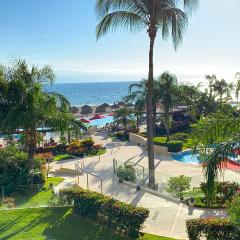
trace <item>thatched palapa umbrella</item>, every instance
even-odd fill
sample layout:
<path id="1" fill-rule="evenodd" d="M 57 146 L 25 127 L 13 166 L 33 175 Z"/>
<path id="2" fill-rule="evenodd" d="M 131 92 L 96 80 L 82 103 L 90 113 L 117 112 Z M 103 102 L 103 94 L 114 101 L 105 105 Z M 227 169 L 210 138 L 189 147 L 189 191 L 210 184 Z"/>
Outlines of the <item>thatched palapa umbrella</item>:
<path id="1" fill-rule="evenodd" d="M 99 106 L 96 108 L 95 114 L 96 113 L 105 113 L 106 112 L 106 108 L 103 104 Z"/>
<path id="2" fill-rule="evenodd" d="M 81 110 L 81 114 L 83 115 L 87 115 L 93 113 L 93 109 L 88 105 L 84 105 Z"/>

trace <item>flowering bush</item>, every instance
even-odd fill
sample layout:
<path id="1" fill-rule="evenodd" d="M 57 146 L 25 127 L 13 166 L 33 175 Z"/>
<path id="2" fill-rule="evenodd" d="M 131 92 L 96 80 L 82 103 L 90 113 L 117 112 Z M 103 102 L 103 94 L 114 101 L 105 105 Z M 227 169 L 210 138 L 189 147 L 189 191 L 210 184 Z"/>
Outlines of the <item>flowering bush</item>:
<path id="1" fill-rule="evenodd" d="M 86 150 L 80 141 L 74 141 L 68 145 L 66 149 L 66 151 L 68 154 L 77 156 L 82 157 L 86 151 Z"/>
<path id="2" fill-rule="evenodd" d="M 205 238 L 203 239 L 210 240 L 235 240 L 240 239 L 240 231 L 238 227 L 232 223 L 229 219 L 223 218 L 203 218 L 199 219 L 195 219 L 187 220 L 186 223 L 189 240 L 199 240 Z"/>
<path id="3" fill-rule="evenodd" d="M 14 198 L 8 197 L 4 199 L 1 203 L 2 204 L 0 204 L 2 209 L 16 208 L 14 207 L 16 207 L 16 203 Z"/>
<path id="4" fill-rule="evenodd" d="M 51 152 L 48 152 L 44 153 L 39 153 L 34 155 L 34 158 L 36 158 L 46 161 L 44 162 L 49 161 L 51 161 L 53 158 L 53 154 Z"/>
<path id="5" fill-rule="evenodd" d="M 114 228 L 115 231 L 121 231 L 124 233 L 134 237 L 138 235 L 143 223 L 149 215 L 149 210 L 141 207 L 135 207 L 131 205 L 114 199 L 108 196 L 95 192 L 83 189 L 79 187 L 71 187 L 73 188 L 64 189 L 60 190 L 59 194 L 61 201 L 70 204 L 74 203 L 75 212 L 79 214 L 84 217 L 87 217 L 100 222 L 106 224 L 110 227 Z"/>

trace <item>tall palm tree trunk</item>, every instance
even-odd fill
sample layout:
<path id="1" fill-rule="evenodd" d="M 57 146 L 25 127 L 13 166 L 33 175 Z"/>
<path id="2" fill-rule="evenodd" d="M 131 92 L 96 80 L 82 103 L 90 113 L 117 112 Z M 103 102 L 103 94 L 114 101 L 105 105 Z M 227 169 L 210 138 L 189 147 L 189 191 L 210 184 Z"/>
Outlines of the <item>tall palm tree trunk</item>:
<path id="1" fill-rule="evenodd" d="M 36 148 L 36 133 L 35 129 L 31 129 L 30 132 L 29 142 L 28 149 L 28 157 L 30 173 L 30 182 L 33 187 L 34 181 L 34 170 L 35 166 L 34 161 L 34 156 Z"/>
<path id="2" fill-rule="evenodd" d="M 148 155 L 149 175 L 149 187 L 153 189 L 155 188 L 155 171 L 153 142 L 154 127 L 153 120 L 153 100 L 152 102 L 153 96 L 153 86 L 154 82 L 153 71 L 153 53 L 154 43 L 156 35 L 156 32 L 153 33 L 150 29 L 149 32 L 150 39 L 149 60 L 149 71 L 148 75 L 147 100 L 147 119 L 148 147 Z"/>

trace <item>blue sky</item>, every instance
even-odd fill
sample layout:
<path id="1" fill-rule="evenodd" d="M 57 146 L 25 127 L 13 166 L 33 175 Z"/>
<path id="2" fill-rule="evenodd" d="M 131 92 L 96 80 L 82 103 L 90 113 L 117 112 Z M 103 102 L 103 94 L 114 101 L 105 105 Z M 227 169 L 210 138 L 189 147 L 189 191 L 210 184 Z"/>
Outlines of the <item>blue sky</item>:
<path id="1" fill-rule="evenodd" d="M 43 0 L 39 1 L 29 0 L 2 0 L 0 11 L 0 61 L 4 63 L 14 58 L 26 58 L 30 63 L 39 65 L 48 64 L 52 65 L 56 73 L 58 82 L 116 81 L 137 80 L 146 77 L 148 61 L 148 38 L 145 30 L 139 33 L 133 34 L 126 32 L 120 32 L 109 34 L 97 42 L 95 35 L 95 28 L 97 21 L 94 11 L 95 0 Z M 239 18 L 240 0 L 200 0 L 200 5 L 197 11 L 191 18 L 183 43 L 176 53 L 173 49 L 171 42 L 163 42 L 159 36 L 155 49 L 155 76 L 159 75 L 163 70 L 168 70 L 178 75 L 180 80 L 193 82 L 204 81 L 204 75 L 214 73 L 231 81 L 235 73 L 240 70 L 240 22 Z"/>

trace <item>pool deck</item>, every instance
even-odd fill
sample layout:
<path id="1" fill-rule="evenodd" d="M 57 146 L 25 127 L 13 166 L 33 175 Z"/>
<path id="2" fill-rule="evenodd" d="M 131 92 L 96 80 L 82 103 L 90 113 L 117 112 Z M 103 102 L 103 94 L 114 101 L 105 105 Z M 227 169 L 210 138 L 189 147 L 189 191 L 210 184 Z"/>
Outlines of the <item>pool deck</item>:
<path id="1" fill-rule="evenodd" d="M 151 233 L 170 237 L 174 237 L 178 239 L 187 239 L 185 221 L 190 218 L 216 216 L 225 217 L 226 215 L 225 211 L 219 210 L 207 210 L 192 208 L 190 208 L 180 203 L 175 202 L 165 198 L 160 197 L 144 191 L 136 191 L 136 189 L 124 184 L 120 184 L 113 176 L 113 158 L 117 159 L 120 162 L 132 162 L 137 163 L 143 166 L 147 169 L 148 163 L 147 152 L 142 150 L 140 147 L 125 143 L 120 142 L 113 144 L 110 139 L 106 138 L 106 133 L 99 133 L 93 137 L 97 143 L 105 145 L 107 148 L 107 152 L 100 157 L 100 163 L 98 157 L 90 157 L 84 158 L 85 164 L 85 169 L 95 174 L 103 179 L 103 193 L 111 196 L 119 200 L 139 206 L 149 208 L 150 212 L 150 216 L 145 223 L 144 231 Z M 202 167 L 199 165 L 182 163 L 171 159 L 170 155 L 161 155 L 155 154 L 156 180 L 157 183 L 166 183 L 170 177 L 175 176 L 184 175 L 192 177 L 192 187 L 198 187 L 200 182 L 204 180 Z M 56 162 L 52 163 L 52 171 L 56 170 L 62 167 L 74 170 L 75 168 L 75 160 L 68 160 L 61 162 Z M 240 182 L 240 174 L 226 169 L 224 172 L 224 180 L 235 181 Z M 58 186 L 58 189 L 66 187 L 75 183 L 76 179 L 74 175 L 62 175 L 66 180 Z M 100 192 L 99 181 L 93 177 L 89 177 L 89 189 Z M 87 188 L 86 181 L 86 175 L 81 175 L 79 178 L 81 188 Z"/>

